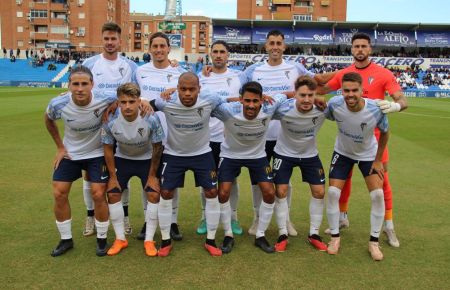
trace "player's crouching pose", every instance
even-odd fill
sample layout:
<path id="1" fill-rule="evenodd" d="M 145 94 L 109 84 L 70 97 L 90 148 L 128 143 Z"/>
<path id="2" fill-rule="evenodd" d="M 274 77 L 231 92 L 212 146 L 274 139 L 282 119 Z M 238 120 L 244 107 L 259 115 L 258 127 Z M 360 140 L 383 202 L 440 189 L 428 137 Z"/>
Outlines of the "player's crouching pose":
<path id="1" fill-rule="evenodd" d="M 332 238 L 328 248 L 328 254 L 337 254 L 340 246 L 339 225 L 339 197 L 349 173 L 356 163 L 364 177 L 368 189 L 370 193 L 371 203 L 369 252 L 374 260 L 378 261 L 384 259 L 379 247 L 378 241 L 383 222 L 385 206 L 383 194 L 383 171 L 382 156 L 388 142 L 389 132 L 387 118 L 378 107 L 375 101 L 362 98 L 362 77 L 357 73 L 351 72 L 344 75 L 342 79 L 342 96 L 333 97 L 329 102 L 326 112 L 327 118 L 336 122 L 338 127 L 337 135 L 330 167 L 327 212 L 329 225 Z M 380 129 L 380 137 L 378 143 L 373 133 L 374 128 Z"/>
<path id="2" fill-rule="evenodd" d="M 102 142 L 104 146 L 105 161 L 109 172 L 110 177 L 107 188 L 110 217 L 116 236 L 115 242 L 108 251 L 108 255 L 115 255 L 129 245 L 125 237 L 124 218 L 124 213 L 121 200 L 122 191 L 126 186 L 132 176 L 137 176 L 140 180 L 147 197 L 147 209 L 145 218 L 146 224 L 146 230 L 144 246 L 146 255 L 151 256 L 157 255 L 154 239 L 154 235 L 158 225 L 157 212 L 159 200 L 159 180 L 156 175 L 160 162 L 162 151 L 162 141 L 164 134 L 159 119 L 156 115 L 140 117 L 140 88 L 136 85 L 129 82 L 120 86 L 117 90 L 119 107 L 102 128 Z M 114 157 L 113 149 L 115 142 L 118 146 Z"/>
<path id="3" fill-rule="evenodd" d="M 256 233 L 255 245 L 267 253 L 271 253 L 275 251 L 265 238 L 265 232 L 270 223 L 273 212 L 275 193 L 272 171 L 266 156 L 265 142 L 270 120 L 282 101 L 287 100 L 285 95 L 279 94 L 273 97 L 274 104 L 264 103 L 262 86 L 256 82 L 252 81 L 245 84 L 241 89 L 240 102 L 220 104 L 212 114 L 223 122 L 225 129 L 224 133 L 225 139 L 221 146 L 220 160 L 218 168 L 219 180 L 219 200 L 221 204 L 221 218 L 225 232 L 225 236 L 222 246 L 222 251 L 228 253 L 233 249 L 234 241 L 231 225 L 231 212 L 229 199 L 233 181 L 239 174 L 242 167 L 248 167 L 252 183 L 260 187 L 262 194 L 262 200 L 259 210 L 259 221 Z"/>
<path id="4" fill-rule="evenodd" d="M 276 189 L 275 215 L 279 229 L 279 237 L 275 247 L 276 252 L 284 252 L 287 246 L 288 232 L 286 225 L 286 218 L 288 211 L 287 195 L 289 183 L 293 169 L 298 166 L 301 171 L 303 181 L 309 183 L 312 195 L 309 206 L 310 214 L 310 231 L 307 239 L 318 251 L 326 251 L 327 247 L 319 235 L 319 231 L 323 216 L 325 185 L 325 178 L 322 163 L 318 155 L 316 136 L 325 119 L 325 114 L 314 106 L 317 84 L 315 80 L 308 76 L 304 76 L 297 79 L 295 83 L 295 98 L 287 100 L 281 104 L 273 118 L 281 121 L 281 130 L 274 151 L 273 170 Z"/>
<path id="5" fill-rule="evenodd" d="M 54 209 L 57 227 L 61 236 L 61 240 L 51 254 L 54 257 L 62 255 L 73 247 L 71 227 L 71 212 L 68 197 L 72 182 L 81 177 L 83 169 L 87 171 L 92 187 L 92 194 L 95 210 L 95 222 L 97 229 L 97 242 L 96 255 L 105 256 L 107 252 L 108 208 L 105 195 L 106 185 L 108 181 L 108 173 L 104 164 L 104 160 L 100 134 L 100 129 L 102 125 L 102 114 L 106 107 L 117 100 L 115 92 L 93 92 L 93 76 L 90 70 L 83 66 L 78 66 L 72 69 L 69 78 L 69 92 L 53 99 L 49 103 L 45 117 L 45 124 L 57 147 L 57 152 L 54 162 L 53 185 L 53 191 L 55 203 Z M 64 140 L 61 139 L 56 122 L 60 118 L 64 123 Z"/>

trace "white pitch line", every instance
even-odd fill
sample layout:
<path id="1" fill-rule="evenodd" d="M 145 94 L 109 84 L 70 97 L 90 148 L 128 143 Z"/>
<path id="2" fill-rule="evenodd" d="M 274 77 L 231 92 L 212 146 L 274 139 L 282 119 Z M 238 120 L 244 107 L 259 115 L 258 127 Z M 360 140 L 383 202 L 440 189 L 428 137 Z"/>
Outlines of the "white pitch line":
<path id="1" fill-rule="evenodd" d="M 430 115 L 424 114 L 411 113 L 407 112 L 403 112 L 400 114 L 405 114 L 409 115 L 418 116 L 429 117 L 433 118 L 450 119 L 450 115 L 449 117 L 441 116 Z"/>

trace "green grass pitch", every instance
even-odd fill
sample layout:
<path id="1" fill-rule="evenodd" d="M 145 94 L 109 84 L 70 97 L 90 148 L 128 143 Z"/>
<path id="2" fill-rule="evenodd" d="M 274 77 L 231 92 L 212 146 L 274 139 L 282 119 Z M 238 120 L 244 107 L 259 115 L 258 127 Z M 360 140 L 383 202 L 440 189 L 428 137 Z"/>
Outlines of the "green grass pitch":
<path id="1" fill-rule="evenodd" d="M 0 262 L 2 288 L 36 289 L 139 288 L 154 289 L 191 288 L 228 289 L 232 288 L 261 289 L 423 289 L 427 287 L 435 289 L 448 289 L 450 281 L 450 224 L 449 220 L 450 196 L 450 99 L 409 99 L 410 108 L 406 112 L 390 115 L 391 137 L 389 144 L 391 160 L 389 171 L 394 193 L 394 221 L 401 246 L 397 250 L 388 246 L 385 235 L 381 235 L 381 246 L 386 259 L 381 262 L 372 261 L 367 250 L 369 226 L 369 196 L 359 172 L 355 171 L 352 197 L 350 203 L 350 228 L 342 231 L 341 250 L 337 257 L 318 252 L 305 242 L 309 227 L 308 203 L 310 196 L 307 185 L 300 183 L 298 169 L 294 175 L 294 190 L 291 217 L 299 232 L 299 237 L 291 238 L 287 252 L 269 255 L 253 246 L 253 238 L 245 234 L 236 238 L 236 246 L 231 254 L 218 258 L 210 257 L 202 247 L 204 237 L 196 235 L 195 230 L 200 217 L 200 202 L 198 189 L 193 187 L 193 176 L 188 173 L 185 188 L 181 189 L 179 223 L 184 236 L 183 241 L 175 242 L 172 254 L 166 258 L 150 258 L 145 256 L 142 242 L 134 239 L 143 222 L 143 216 L 138 179 L 132 179 L 130 216 L 134 231 L 128 248 L 118 256 L 99 258 L 95 256 L 95 237 L 82 237 L 82 229 L 85 214 L 80 181 L 74 182 L 70 196 L 72 209 L 75 249 L 61 257 L 53 258 L 49 255 L 59 238 L 53 216 L 53 200 L 51 192 L 51 165 L 56 149 L 44 126 L 43 117 L 47 102 L 62 90 L 2 87 L 0 91 L 0 171 L 0 245 L 1 249 Z M 241 193 L 238 214 L 245 233 L 253 218 L 248 172 L 244 170 L 239 180 Z M 320 155 L 327 171 L 337 129 L 332 122 L 326 121 L 318 137 Z M 267 234 L 269 241 L 274 242 L 277 236 L 274 218 Z M 113 242 L 114 234 L 110 225 L 109 242 Z M 321 231 L 328 227 L 325 216 Z M 218 243 L 224 234 L 218 230 Z"/>

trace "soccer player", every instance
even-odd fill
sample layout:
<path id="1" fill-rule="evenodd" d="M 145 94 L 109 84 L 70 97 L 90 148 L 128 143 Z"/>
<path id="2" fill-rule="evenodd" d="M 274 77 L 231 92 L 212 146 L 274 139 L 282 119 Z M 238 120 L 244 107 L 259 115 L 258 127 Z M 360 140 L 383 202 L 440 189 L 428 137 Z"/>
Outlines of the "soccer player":
<path id="1" fill-rule="evenodd" d="M 110 21 L 102 26 L 102 33 L 103 53 L 97 55 L 84 60 L 83 65 L 90 69 L 94 77 L 94 90 L 110 91 L 115 92 L 120 85 L 129 82 L 135 82 L 135 72 L 137 68 L 136 64 L 128 59 L 119 55 L 121 43 L 121 29 L 119 25 Z M 84 199 L 87 209 L 87 217 L 83 234 L 85 236 L 93 235 L 95 231 L 94 222 L 94 212 L 93 203 L 91 195 L 91 188 L 89 182 L 83 179 L 83 193 Z M 129 198 L 129 184 L 122 190 L 122 198 L 124 217 L 125 233 L 129 236 L 132 232 L 132 227 L 129 220 L 128 210 Z"/>
<path id="2" fill-rule="evenodd" d="M 69 77 L 69 92 L 52 99 L 49 104 L 45 116 L 45 124 L 57 147 L 57 152 L 54 162 L 53 185 L 53 191 L 55 202 L 54 210 L 56 219 L 56 224 L 61 236 L 61 240 L 51 254 L 54 257 L 62 255 L 73 247 L 71 227 L 71 212 L 68 197 L 72 183 L 82 176 L 82 170 L 86 170 L 91 185 L 95 211 L 95 223 L 97 230 L 97 243 L 96 252 L 97 256 L 104 256 L 107 252 L 108 208 L 105 193 L 108 176 L 104 162 L 103 152 L 100 135 L 100 130 L 102 123 L 101 117 L 103 112 L 109 105 L 117 100 L 115 93 L 97 91 L 93 91 L 93 76 L 89 69 L 83 66 L 76 66 L 72 70 Z M 56 122 L 60 118 L 64 123 L 64 140 L 61 139 Z"/>
<path id="3" fill-rule="evenodd" d="M 286 46 L 283 33 L 277 30 L 271 30 L 266 37 L 265 49 L 268 54 L 268 61 L 257 63 L 247 68 L 245 72 L 248 81 L 257 81 L 262 85 L 264 94 L 270 96 L 280 93 L 286 94 L 289 98 L 295 95 L 294 84 L 299 76 L 308 76 L 312 77 L 320 84 L 325 84 L 335 73 L 319 74 L 314 74 L 309 71 L 300 63 L 283 60 L 283 54 L 286 48 Z M 267 137 L 266 148 L 267 158 L 270 160 L 273 156 L 273 151 L 280 129 L 279 121 L 271 121 Z M 252 225 L 248 232 L 254 236 L 258 221 L 258 212 L 261 194 L 258 186 L 252 186 L 254 209 L 254 220 Z M 297 232 L 290 220 L 288 211 L 287 218 L 287 227 L 289 235 L 296 236 Z M 287 195 L 289 208 L 291 197 L 291 187 L 290 184 Z"/>
<path id="4" fill-rule="evenodd" d="M 371 47 L 371 41 L 369 35 L 362 33 L 355 33 L 352 38 L 352 46 L 351 51 L 355 62 L 350 66 L 338 72 L 323 88 L 319 88 L 318 93 L 323 94 L 336 90 L 342 87 L 342 78 L 345 73 L 352 72 L 357 72 L 362 76 L 363 82 L 363 98 L 382 100 L 378 104 L 384 113 L 391 113 L 401 111 L 407 109 L 407 101 L 402 91 L 393 74 L 388 70 L 370 61 Z M 388 237 L 389 244 L 394 247 L 399 247 L 400 243 L 395 234 L 392 213 L 392 189 L 389 181 L 388 168 L 388 151 L 386 147 L 382 160 L 384 167 L 383 189 L 386 209 L 385 210 L 385 225 L 384 230 Z M 342 192 L 340 202 L 340 228 L 349 227 L 349 222 L 347 214 L 348 208 L 348 204 L 351 188 L 351 171 Z M 394 101 L 392 102 L 384 100 L 386 91 Z M 378 140 L 380 135 L 379 130 L 375 129 L 375 135 Z"/>
<path id="5" fill-rule="evenodd" d="M 242 86 L 240 77 L 241 72 L 227 68 L 229 52 L 229 48 L 227 43 L 223 41 L 216 41 L 211 46 L 211 57 L 212 65 L 211 72 L 207 78 L 204 74 L 199 74 L 201 89 L 210 91 L 219 94 L 225 100 L 239 96 L 240 87 Z M 212 149 L 216 166 L 219 164 L 220 146 L 224 139 L 224 127 L 222 122 L 216 118 L 212 117 L 209 124 L 210 130 L 210 146 Z M 231 223 L 232 230 L 234 234 L 241 235 L 243 231 L 238 220 L 237 213 L 239 193 L 238 185 L 235 179 L 232 186 L 230 200 L 230 204 L 232 212 Z M 206 234 L 207 231 L 204 211 L 206 201 L 203 192 L 201 192 L 202 208 L 202 219 L 200 224 L 197 229 L 197 234 Z"/>
<path id="6" fill-rule="evenodd" d="M 363 98 L 362 77 L 357 73 L 352 72 L 342 75 L 342 96 L 336 96 L 329 100 L 326 112 L 327 118 L 336 122 L 338 130 L 330 167 L 327 209 L 327 214 L 331 235 L 331 239 L 327 250 L 329 254 L 337 254 L 340 247 L 339 220 L 339 198 L 347 177 L 356 163 L 364 177 L 370 196 L 371 200 L 369 252 L 374 260 L 379 261 L 383 259 L 383 255 L 379 247 L 378 239 L 382 228 L 385 207 L 382 187 L 384 175 L 384 170 L 382 162 L 382 157 L 388 141 L 389 135 L 388 121 L 386 116 L 379 108 L 374 100 Z M 373 133 L 374 128 L 379 128 L 380 134 L 378 143 Z"/>
<path id="7" fill-rule="evenodd" d="M 138 68 L 136 74 L 136 79 L 141 91 L 141 99 L 150 101 L 159 98 L 161 93 L 171 88 L 176 88 L 180 75 L 186 71 L 180 67 L 173 67 L 168 57 L 170 52 L 170 42 L 168 37 L 165 33 L 158 32 L 151 34 L 149 41 L 150 43 L 149 51 L 152 57 L 152 61 Z M 175 189 L 174 194 L 172 209 L 171 235 L 172 239 L 178 241 L 182 240 L 182 234 L 179 229 L 177 220 L 178 216 L 178 191 Z M 165 115 L 160 112 L 156 113 L 160 119 L 165 134 L 165 138 L 168 138 L 168 133 Z M 145 223 L 138 238 L 139 239 L 144 239 L 145 233 Z M 163 140 L 163 145 L 165 145 L 166 140 Z"/>
<path id="8" fill-rule="evenodd" d="M 297 79 L 295 83 L 295 97 L 282 103 L 273 118 L 279 120 L 281 124 L 281 130 L 274 151 L 273 168 L 274 182 L 276 186 L 275 215 L 279 229 L 279 237 L 275 247 L 276 252 L 285 252 L 288 240 L 288 232 L 286 226 L 286 217 L 288 210 L 287 200 L 288 185 L 294 168 L 298 166 L 301 171 L 303 180 L 309 184 L 312 194 L 309 205 L 310 215 L 310 229 L 308 237 L 308 242 L 320 251 L 326 251 L 327 247 L 319 235 L 319 231 L 323 216 L 325 185 L 325 178 L 322 163 L 318 154 L 316 137 L 325 119 L 325 114 L 314 106 L 317 84 L 315 80 L 308 76 L 304 76 Z"/>
<path id="9" fill-rule="evenodd" d="M 115 255 L 128 246 L 128 242 L 125 237 L 124 218 L 121 201 L 121 194 L 132 176 L 136 176 L 140 178 L 143 189 L 146 193 L 147 201 L 147 209 L 145 219 L 147 225 L 144 246 L 147 256 L 156 256 L 157 252 L 154 240 L 154 235 L 157 228 L 157 211 L 159 199 L 159 180 L 156 175 L 161 160 L 163 131 L 157 115 L 141 117 L 139 113 L 140 97 L 140 91 L 138 85 L 131 83 L 127 83 L 120 86 L 117 91 L 119 107 L 102 129 L 102 140 L 105 158 L 110 177 L 107 188 L 110 217 L 116 236 L 116 240 L 106 254 Z M 114 144 L 118 146 L 114 157 Z"/>
<path id="10" fill-rule="evenodd" d="M 229 199 L 233 181 L 239 174 L 242 167 L 248 167 L 252 183 L 260 187 L 262 195 L 262 201 L 259 207 L 259 221 L 256 232 L 255 245 L 267 253 L 275 252 L 265 237 L 265 232 L 270 223 L 273 212 L 275 193 L 272 172 L 265 150 L 265 138 L 267 134 L 270 120 L 281 102 L 286 100 L 286 96 L 281 94 L 273 96 L 273 104 L 264 103 L 262 86 L 257 82 L 252 81 L 243 85 L 241 91 L 240 102 L 227 103 L 221 104 L 212 114 L 224 122 L 225 132 L 225 139 L 221 146 L 220 160 L 218 168 L 219 178 L 219 195 L 221 218 L 225 233 L 225 237 L 221 247 L 224 253 L 230 253 L 235 242 L 231 228 L 231 213 Z"/>
<path id="11" fill-rule="evenodd" d="M 200 90 L 199 80 L 197 76 L 189 71 L 179 77 L 177 88 L 177 93 L 173 94 L 168 101 L 159 98 L 152 101 L 156 110 L 162 111 L 166 115 L 168 134 L 167 141 L 161 161 L 161 196 L 158 211 L 158 215 L 162 238 L 162 243 L 158 253 L 159 256 L 168 256 L 172 248 L 170 236 L 172 200 L 176 189 L 184 186 L 184 175 L 187 170 L 193 170 L 195 178 L 196 185 L 202 187 L 206 198 L 205 213 L 207 228 L 207 237 L 204 246 L 209 253 L 214 256 L 222 256 L 222 251 L 215 245 L 215 236 L 220 216 L 220 207 L 216 190 L 217 178 L 213 156 L 209 144 L 209 121 L 211 113 L 223 100 L 218 96 L 204 91 L 199 94 Z"/>

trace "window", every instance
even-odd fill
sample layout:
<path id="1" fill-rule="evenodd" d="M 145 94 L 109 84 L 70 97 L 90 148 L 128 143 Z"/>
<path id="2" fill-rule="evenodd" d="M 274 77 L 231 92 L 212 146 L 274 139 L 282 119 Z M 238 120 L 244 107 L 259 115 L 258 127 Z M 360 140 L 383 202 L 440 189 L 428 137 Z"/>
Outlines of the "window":
<path id="1" fill-rule="evenodd" d="M 23 32 L 23 26 L 17 26 L 17 32 Z"/>
<path id="2" fill-rule="evenodd" d="M 78 0 L 78 3 L 81 7 L 81 5 L 85 4 L 85 0 Z"/>
<path id="3" fill-rule="evenodd" d="M 135 33 L 134 35 L 135 39 L 141 39 L 141 33 Z"/>
<path id="4" fill-rule="evenodd" d="M 79 47 L 85 47 L 85 43 L 84 42 L 80 42 L 79 45 Z"/>
<path id="5" fill-rule="evenodd" d="M 80 12 L 78 16 L 79 19 L 84 19 L 85 17 L 85 13 L 81 12 Z"/>
<path id="6" fill-rule="evenodd" d="M 19 47 L 23 47 L 24 45 L 23 41 L 22 40 L 18 40 L 17 42 L 17 46 Z"/>
<path id="7" fill-rule="evenodd" d="M 47 18 L 48 16 L 48 11 L 46 10 L 31 10 L 29 14 L 31 18 Z"/>
<path id="8" fill-rule="evenodd" d="M 86 31 L 85 27 L 78 27 L 78 31 L 77 36 L 84 36 L 86 32 Z"/>
<path id="9" fill-rule="evenodd" d="M 149 32 L 149 26 L 150 25 L 146 24 L 144 26 L 144 33 L 148 34 Z"/>
<path id="10" fill-rule="evenodd" d="M 255 20 L 263 20 L 263 15 L 260 14 L 256 14 L 255 16 Z"/>
<path id="11" fill-rule="evenodd" d="M 300 0 L 296 0 L 294 5 L 296 6 L 305 7 L 311 6 L 311 5 L 310 1 Z"/>
<path id="12" fill-rule="evenodd" d="M 256 0 L 256 6 L 263 6 L 263 0 Z"/>
<path id="13" fill-rule="evenodd" d="M 141 47 L 141 42 L 135 42 L 134 45 L 134 49 L 139 49 L 140 51 Z"/>
<path id="14" fill-rule="evenodd" d="M 293 18 L 293 20 L 298 21 L 312 21 L 312 15 L 294 15 Z"/>
<path id="15" fill-rule="evenodd" d="M 18 18 L 23 17 L 23 12 L 21 11 L 17 11 L 17 14 L 16 14 Z"/>
<path id="16" fill-rule="evenodd" d="M 328 19 L 329 18 L 325 17 L 321 16 L 323 17 L 319 17 L 318 16 L 317 21 L 328 21 Z"/>
<path id="17" fill-rule="evenodd" d="M 50 33 L 59 34 L 64 34 L 68 33 L 68 27 L 66 26 L 51 26 L 50 29 Z"/>
<path id="18" fill-rule="evenodd" d="M 135 22 L 134 25 L 134 29 L 137 30 L 141 30 L 141 22 Z"/>

